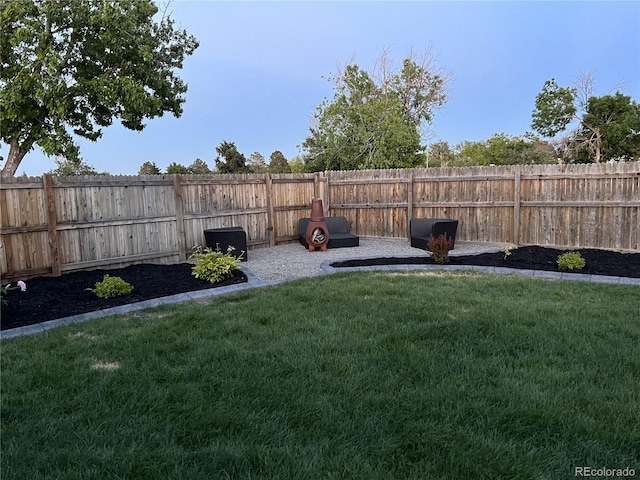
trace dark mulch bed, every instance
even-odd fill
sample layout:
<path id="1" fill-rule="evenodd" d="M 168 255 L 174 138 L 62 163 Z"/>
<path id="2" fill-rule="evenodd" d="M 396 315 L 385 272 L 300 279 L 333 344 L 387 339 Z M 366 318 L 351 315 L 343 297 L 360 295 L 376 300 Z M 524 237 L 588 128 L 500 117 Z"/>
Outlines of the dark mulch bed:
<path id="1" fill-rule="evenodd" d="M 139 264 L 119 269 L 84 271 L 69 273 L 59 277 L 41 277 L 27 280 L 27 291 L 12 290 L 7 294 L 8 305 L 2 307 L 1 326 L 3 330 L 160 297 L 199 290 L 246 282 L 246 275 L 238 270 L 232 278 L 213 285 L 194 278 L 191 274 L 192 265 L 184 263 L 173 265 Z M 506 260 L 503 252 L 450 257 L 452 265 L 471 265 L 508 267 L 522 269 L 557 271 L 557 257 L 564 251 L 542 247 L 519 247 Z M 577 273 L 618 276 L 640 278 L 640 253 L 622 253 L 591 249 L 578 250 L 586 261 L 586 267 Z M 108 273 L 112 276 L 119 276 L 134 286 L 134 291 L 129 295 L 107 299 L 99 299 L 89 290 Z M 412 264 L 417 265 L 434 264 L 425 252 L 422 256 L 410 257 L 389 257 L 353 260 L 333 263 L 333 267 Z"/>
<path id="2" fill-rule="evenodd" d="M 450 256 L 450 265 L 458 265 L 492 266 L 533 270 L 559 271 L 557 264 L 557 257 L 566 251 L 536 246 L 518 247 L 505 259 L 505 252 L 485 253 L 476 255 L 456 256 Z M 640 253 L 624 253 L 593 249 L 576 249 L 586 261 L 586 267 L 573 273 L 605 275 L 640 278 Z M 404 264 L 417 265 L 435 264 L 426 253 L 422 256 L 412 257 L 393 257 L 362 259 L 335 262 L 330 265 L 337 268 L 348 267 L 384 265 L 400 265 Z"/>
<path id="3" fill-rule="evenodd" d="M 246 282 L 247 276 L 240 270 L 235 271 L 233 277 L 214 284 L 197 279 L 190 273 L 193 265 L 186 263 L 172 265 L 158 264 L 145 264 L 133 265 L 118 269 L 103 269 L 68 273 L 58 277 L 40 277 L 26 280 L 27 289 L 24 293 L 18 289 L 9 291 L 7 296 L 8 304 L 2 306 L 1 329 L 4 330 L 122 305 L 166 296 Z M 131 294 L 109 299 L 100 299 L 87 289 L 93 289 L 96 283 L 102 280 L 105 274 L 121 277 L 135 288 Z"/>

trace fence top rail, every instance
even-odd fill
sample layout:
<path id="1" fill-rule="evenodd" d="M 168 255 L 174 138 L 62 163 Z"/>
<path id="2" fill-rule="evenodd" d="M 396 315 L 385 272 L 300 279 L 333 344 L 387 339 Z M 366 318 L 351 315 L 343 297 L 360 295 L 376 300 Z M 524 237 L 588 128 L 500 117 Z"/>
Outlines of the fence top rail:
<path id="1" fill-rule="evenodd" d="M 266 178 L 232 179 L 220 179 L 215 177 L 199 178 L 196 179 L 187 177 L 182 177 L 181 175 L 180 180 L 181 184 L 186 185 L 229 185 L 252 184 L 262 184 L 266 183 Z"/>
<path id="2" fill-rule="evenodd" d="M 640 177 L 640 171 L 636 172 L 622 172 L 600 173 L 581 174 L 577 173 L 538 174 L 522 174 L 520 179 L 527 180 L 548 180 L 571 179 L 600 179 L 623 178 L 633 178 Z"/>
<path id="3" fill-rule="evenodd" d="M 407 183 L 411 180 L 408 178 L 374 178 L 370 179 L 364 179 L 342 180 L 330 180 L 330 184 L 334 186 L 337 185 L 348 185 L 371 184 L 390 184 L 403 183 Z"/>
<path id="4" fill-rule="evenodd" d="M 414 177 L 413 181 L 416 183 L 441 182 L 450 182 L 473 181 L 495 181 L 512 180 L 516 177 L 514 175 L 495 174 L 497 175 L 476 175 L 472 176 L 468 175 L 462 176 L 444 176 Z"/>

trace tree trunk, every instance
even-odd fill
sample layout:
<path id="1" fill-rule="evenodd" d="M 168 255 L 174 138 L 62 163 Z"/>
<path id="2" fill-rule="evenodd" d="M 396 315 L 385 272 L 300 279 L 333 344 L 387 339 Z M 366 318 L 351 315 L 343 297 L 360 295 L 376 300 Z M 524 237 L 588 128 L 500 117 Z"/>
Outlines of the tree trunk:
<path id="1" fill-rule="evenodd" d="M 602 134 L 601 134 L 599 129 L 597 129 L 596 131 L 595 129 L 596 138 L 595 159 L 595 163 L 600 163 L 601 159 Z"/>
<path id="2" fill-rule="evenodd" d="M 28 148 L 25 148 L 19 144 L 17 139 L 13 138 L 10 143 L 10 148 L 6 162 L 3 168 L 0 176 L 3 178 L 8 178 L 14 176 L 17 169 L 22 160 L 25 156 L 28 151 Z"/>

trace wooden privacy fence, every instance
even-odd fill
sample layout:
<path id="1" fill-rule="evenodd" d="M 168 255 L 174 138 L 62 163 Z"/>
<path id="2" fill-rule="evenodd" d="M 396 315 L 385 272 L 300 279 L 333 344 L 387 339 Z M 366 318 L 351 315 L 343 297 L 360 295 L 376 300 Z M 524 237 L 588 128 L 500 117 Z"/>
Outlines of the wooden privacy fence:
<path id="1" fill-rule="evenodd" d="M 118 266 L 140 262 L 172 263 L 186 260 L 194 245 L 204 245 L 204 229 L 236 225 L 245 228 L 250 249 L 297 241 L 298 218 L 310 216 L 311 198 L 322 198 L 327 216 L 346 216 L 351 231 L 363 236 L 407 237 L 410 217 L 451 218 L 459 219 L 459 240 L 630 250 L 640 251 L 640 162 L 590 165 L 483 167 L 325 172 L 313 174 L 288 174 L 118 176 L 18 178 L 0 184 L 1 249 L 0 264 L 3 280 L 91 268 Z"/>

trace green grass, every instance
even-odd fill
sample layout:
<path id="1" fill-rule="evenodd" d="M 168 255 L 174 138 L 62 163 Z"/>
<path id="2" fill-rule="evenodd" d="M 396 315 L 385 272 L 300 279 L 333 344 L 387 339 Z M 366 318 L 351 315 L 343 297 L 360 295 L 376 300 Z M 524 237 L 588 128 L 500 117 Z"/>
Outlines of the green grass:
<path id="1" fill-rule="evenodd" d="M 640 469 L 640 354 L 640 295 L 636 286 L 551 281 L 462 273 L 370 273 L 358 272 L 313 278 L 218 298 L 206 304 L 177 305 L 55 329 L 46 335 L 2 341 L 2 478 L 31 479 L 316 479 L 481 479 L 486 478 L 553 479 L 574 478 L 575 466 Z"/>

